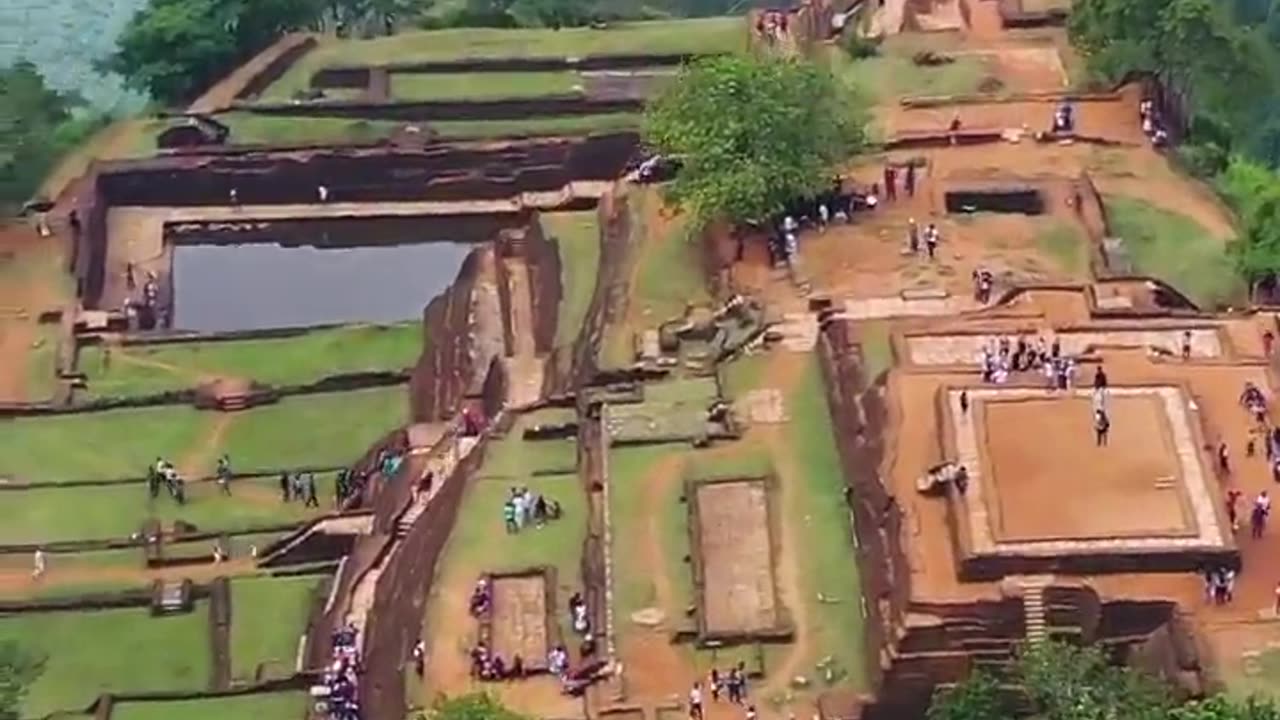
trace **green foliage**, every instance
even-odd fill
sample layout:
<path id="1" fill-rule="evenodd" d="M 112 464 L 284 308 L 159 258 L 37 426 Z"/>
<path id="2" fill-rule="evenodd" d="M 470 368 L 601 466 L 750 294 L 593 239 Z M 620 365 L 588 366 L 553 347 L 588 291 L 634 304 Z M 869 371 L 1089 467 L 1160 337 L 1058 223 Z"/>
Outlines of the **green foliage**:
<path id="1" fill-rule="evenodd" d="M 1238 270 L 1251 284 L 1274 277 L 1280 270 L 1280 187 L 1272 184 L 1260 195 L 1250 200 L 1244 220 L 1244 231 L 1240 238 L 1229 246 L 1229 250 Z"/>
<path id="2" fill-rule="evenodd" d="M 803 61 L 743 56 L 726 56 L 703 59 L 684 67 L 675 81 L 646 111 L 645 134 L 648 143 L 662 152 L 682 158 L 684 165 L 670 189 L 670 198 L 684 206 L 699 222 L 723 215 L 733 220 L 760 220 L 782 209 L 787 202 L 827 189 L 833 170 L 866 143 L 863 114 L 855 97 L 826 70 Z"/>
<path id="3" fill-rule="evenodd" d="M 498 700 L 486 693 L 474 693 L 460 696 L 442 698 L 423 714 L 425 720 L 530 720 L 527 717 L 505 707 Z"/>
<path id="4" fill-rule="evenodd" d="M 1193 142 L 1177 147 L 1175 151 L 1178 162 L 1185 171 L 1194 177 L 1205 179 L 1210 179 L 1215 177 L 1225 169 L 1228 163 L 1228 148 L 1224 147 L 1213 142 Z"/>
<path id="5" fill-rule="evenodd" d="M 935 691 L 927 715 L 927 720 L 1004 720 L 1011 715 L 996 678 L 985 672 L 978 670 L 973 672 L 967 680 L 950 688 L 941 688 Z"/>
<path id="6" fill-rule="evenodd" d="M 106 68 L 124 75 L 131 85 L 148 91 L 158 100 L 175 103 L 188 99 L 215 81 L 239 62 L 264 48 L 284 33 L 314 23 L 323 10 L 320 0 L 150 0 L 149 5 L 134 15 L 119 39 L 117 50 L 105 63 Z"/>
<path id="7" fill-rule="evenodd" d="M 1201 700 L 1195 701 L 1174 709 L 1169 715 L 1169 720 L 1280 720 L 1280 709 L 1274 704 L 1259 698 L 1248 698 L 1244 700 L 1236 700 L 1224 695 L 1217 695 Z"/>
<path id="8" fill-rule="evenodd" d="M 20 205 L 28 199 L 61 155 L 101 125 L 101 118 L 93 115 L 74 116 L 72 111 L 79 105 L 79 98 L 50 90 L 39 71 L 30 63 L 20 62 L 10 67 L 0 69 L 0 207 Z"/>
<path id="9" fill-rule="evenodd" d="M 15 642 L 2 642 L 0 646 L 0 720 L 18 720 L 21 708 L 29 686 L 43 671 L 44 661 L 33 657 L 23 651 Z"/>

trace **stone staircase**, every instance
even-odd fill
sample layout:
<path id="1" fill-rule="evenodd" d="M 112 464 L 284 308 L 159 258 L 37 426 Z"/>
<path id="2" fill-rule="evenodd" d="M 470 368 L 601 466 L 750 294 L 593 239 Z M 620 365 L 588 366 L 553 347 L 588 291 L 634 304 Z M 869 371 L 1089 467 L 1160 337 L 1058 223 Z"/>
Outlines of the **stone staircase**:
<path id="1" fill-rule="evenodd" d="M 419 481 L 432 471 L 436 479 L 429 492 L 420 494 L 402 514 L 394 531 L 391 548 L 386 552 L 381 562 L 368 570 L 358 581 L 353 592 L 347 618 L 357 629 L 359 637 L 363 637 L 368 615 L 373 606 L 378 580 L 389 559 L 400 550 L 400 546 L 415 522 L 419 519 L 456 468 L 480 442 L 481 437 L 455 437 L 447 435 L 428 451 L 433 456 L 415 482 Z"/>
<path id="2" fill-rule="evenodd" d="M 1051 583 L 1050 579 L 1042 577 L 1029 577 L 1020 581 L 1022 592 L 1026 638 L 1029 645 L 1036 645 L 1041 644 L 1048 639 L 1048 621 L 1045 600 L 1045 588 Z"/>

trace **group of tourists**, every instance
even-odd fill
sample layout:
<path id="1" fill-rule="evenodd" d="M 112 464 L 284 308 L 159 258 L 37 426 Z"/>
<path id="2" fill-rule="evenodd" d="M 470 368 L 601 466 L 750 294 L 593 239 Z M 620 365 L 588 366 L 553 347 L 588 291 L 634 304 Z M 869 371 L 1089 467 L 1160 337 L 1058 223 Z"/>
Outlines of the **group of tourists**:
<path id="1" fill-rule="evenodd" d="M 362 671 L 359 646 L 358 632 L 354 625 L 348 624 L 333 632 L 331 662 L 322 675 L 320 684 L 311 687 L 311 696 L 317 700 L 316 711 L 331 720 L 360 720 L 359 675 Z"/>
<path id="2" fill-rule="evenodd" d="M 285 471 L 280 474 L 279 485 L 282 501 L 287 503 L 295 500 L 304 502 L 305 507 L 319 508 L 316 479 L 314 473 L 309 471 L 303 472 L 293 472 Z"/>
<path id="3" fill-rule="evenodd" d="M 181 477 L 172 463 L 158 456 L 155 461 L 148 469 L 146 477 L 149 496 L 153 500 L 159 496 L 162 485 L 173 499 L 180 505 L 186 504 L 185 480 Z"/>
<path id="4" fill-rule="evenodd" d="M 757 35 L 771 44 L 780 41 L 788 33 L 789 20 L 788 15 L 785 11 L 775 10 L 769 10 L 761 13 L 757 20 L 755 28 Z"/>
<path id="5" fill-rule="evenodd" d="M 712 668 L 708 674 L 707 687 L 713 702 L 719 702 L 723 694 L 730 703 L 745 707 L 745 719 L 756 720 L 757 714 L 754 705 L 748 703 L 748 680 L 744 662 L 740 662 L 725 673 L 718 668 Z M 695 682 L 689 692 L 688 712 L 691 720 L 703 720 L 705 716 L 703 690 L 702 682 Z"/>
<path id="6" fill-rule="evenodd" d="M 982 382 L 990 384 L 1005 384 L 1012 373 L 1042 371 L 1049 389 L 1070 389 L 1075 383 L 1077 364 L 1074 358 L 1063 355 L 1060 340 L 1056 336 L 1050 344 L 1042 337 L 1037 337 L 1033 343 L 1023 336 L 1019 335 L 1014 338 L 1007 336 L 998 336 L 990 339 L 982 346 L 980 365 Z M 1100 369 L 1103 386 L 1105 388 L 1105 372 Z"/>
<path id="7" fill-rule="evenodd" d="M 1229 603 L 1233 599 L 1236 574 L 1236 570 L 1232 568 L 1223 566 L 1211 566 L 1204 569 L 1206 599 L 1215 604 L 1222 605 Z"/>
<path id="8" fill-rule="evenodd" d="M 122 309 L 129 329 L 137 328 L 147 330 L 165 326 L 165 307 L 160 303 L 158 279 L 153 271 L 146 271 L 140 298 L 135 298 L 134 294 L 137 290 L 137 279 L 134 263 L 128 262 L 125 269 L 125 283 L 128 295 L 123 302 Z"/>
<path id="9" fill-rule="evenodd" d="M 505 528 L 508 534 L 515 534 L 527 527 L 542 528 L 547 522 L 559 519 L 563 511 L 559 502 L 540 493 L 534 493 L 527 487 L 512 487 L 502 509 Z"/>
<path id="10" fill-rule="evenodd" d="M 1251 382 L 1246 382 L 1239 398 L 1240 405 L 1249 415 L 1255 425 L 1245 446 L 1245 457 L 1256 456 L 1256 434 L 1262 437 L 1265 459 L 1271 471 L 1273 481 L 1280 484 L 1280 427 L 1273 427 L 1270 421 L 1268 400 L 1262 390 Z M 1270 515 L 1271 499 L 1267 491 L 1263 490 L 1254 499 L 1249 512 L 1250 536 L 1255 539 L 1263 538 Z M 1232 486 L 1225 493 L 1225 508 L 1233 532 L 1239 531 L 1240 523 L 1240 502 L 1243 498 L 1243 492 Z M 1223 441 L 1218 444 L 1216 454 L 1216 470 L 1225 481 L 1234 476 L 1227 444 Z"/>

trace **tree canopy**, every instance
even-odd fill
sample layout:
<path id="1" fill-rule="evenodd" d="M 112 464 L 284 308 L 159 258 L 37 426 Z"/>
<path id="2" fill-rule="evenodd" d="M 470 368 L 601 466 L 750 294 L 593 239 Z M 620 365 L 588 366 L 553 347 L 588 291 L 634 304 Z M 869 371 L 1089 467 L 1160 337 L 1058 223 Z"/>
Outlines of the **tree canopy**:
<path id="1" fill-rule="evenodd" d="M 130 84 L 165 102 L 176 103 L 189 99 L 230 70 L 234 65 L 266 47 L 283 33 L 310 25 L 320 17 L 326 7 L 322 0 L 152 0 L 132 17 L 119 39 L 116 52 L 105 62 L 106 69 L 122 74 Z"/>
<path id="2" fill-rule="evenodd" d="M 864 112 L 854 93 L 826 70 L 806 61 L 733 55 L 703 59 L 685 66 L 671 85 L 646 110 L 644 129 L 646 142 L 660 152 L 680 158 L 683 165 L 669 188 L 669 197 L 702 221 L 722 216 L 734 221 L 762 220 L 798 197 L 811 196 L 829 188 L 833 171 L 866 143 Z"/>
<path id="3" fill-rule="evenodd" d="M 982 671 L 975 671 L 963 682 L 935 693 L 928 712 L 928 720 L 1007 720 L 1015 715 L 1009 701 L 1012 687 L 1022 687 L 1030 703 L 1029 716 L 1047 720 L 1280 720 L 1280 712 L 1275 704 L 1255 698 L 1239 700 L 1220 695 L 1181 704 L 1175 702 L 1165 686 L 1156 680 L 1133 669 L 1109 665 L 1099 649 L 1049 642 L 1031 648 L 1016 660 L 1003 689 L 997 677 Z"/>
<path id="4" fill-rule="evenodd" d="M 0 70 L 0 207 L 19 205 L 28 199 L 63 152 L 70 148 L 96 127 L 100 119 L 89 114 L 77 119 L 72 112 L 80 102 L 75 96 L 59 93 L 47 87 L 40 72 L 30 63 L 21 62 Z"/>

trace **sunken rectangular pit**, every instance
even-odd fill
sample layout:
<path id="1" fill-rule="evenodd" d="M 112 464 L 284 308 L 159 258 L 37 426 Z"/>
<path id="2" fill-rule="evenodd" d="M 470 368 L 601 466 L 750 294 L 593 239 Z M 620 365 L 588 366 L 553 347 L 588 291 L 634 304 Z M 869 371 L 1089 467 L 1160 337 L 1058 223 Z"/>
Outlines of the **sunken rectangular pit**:
<path id="1" fill-rule="evenodd" d="M 697 642 L 703 646 L 753 642 L 790 642 L 793 632 L 787 613 L 780 600 L 775 579 L 775 527 L 771 498 L 771 480 L 763 478 L 737 478 L 690 482 L 687 488 L 696 607 Z"/>
<path id="2" fill-rule="evenodd" d="M 949 388 L 942 391 L 949 456 L 967 469 L 969 480 L 963 494 L 953 488 L 948 495 L 950 522 L 963 580 L 992 579 L 1015 573 L 1194 570 L 1207 562 L 1237 564 L 1239 555 L 1218 511 L 1218 483 L 1204 467 L 1186 393 L 1176 386 L 1110 387 L 1106 402 L 1112 425 L 1108 444 L 1100 447 L 1094 442 L 1092 390 L 1049 391 L 1031 388 Z M 960 408 L 960 393 L 967 390 L 970 404 L 967 414 Z"/>
<path id="3" fill-rule="evenodd" d="M 490 574 L 489 578 L 492 584 L 492 607 L 481 623 L 481 638 L 490 649 L 509 663 L 516 656 L 521 657 L 526 672 L 546 672 L 548 651 L 559 643 L 558 625 L 555 620 L 554 569 L 538 567 L 515 572 Z"/>

